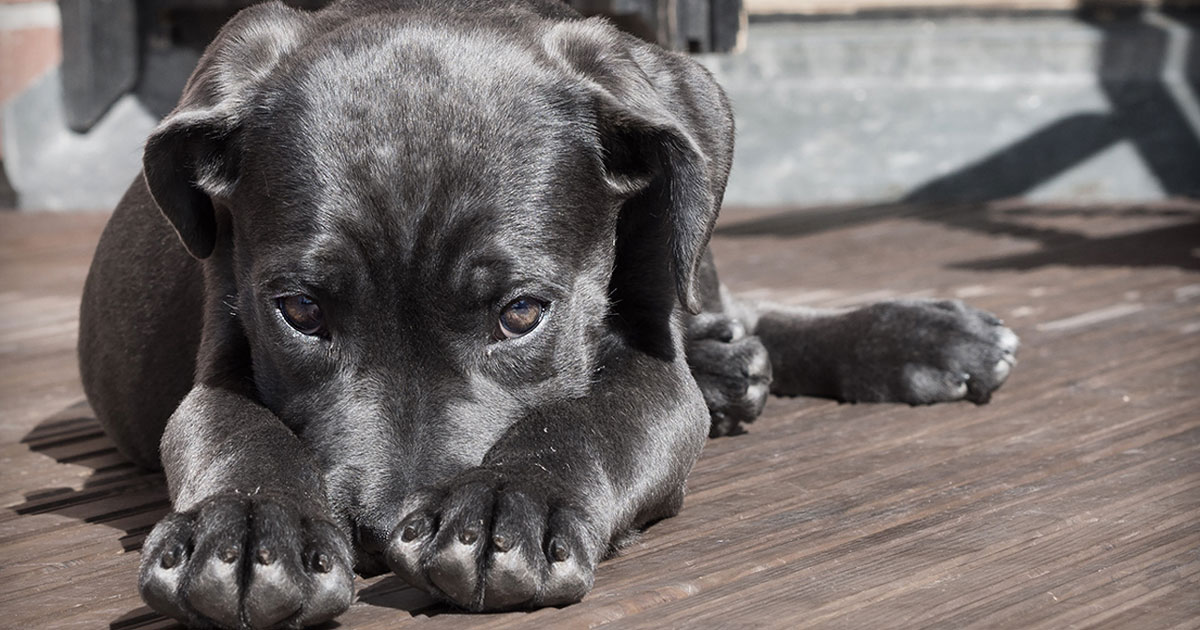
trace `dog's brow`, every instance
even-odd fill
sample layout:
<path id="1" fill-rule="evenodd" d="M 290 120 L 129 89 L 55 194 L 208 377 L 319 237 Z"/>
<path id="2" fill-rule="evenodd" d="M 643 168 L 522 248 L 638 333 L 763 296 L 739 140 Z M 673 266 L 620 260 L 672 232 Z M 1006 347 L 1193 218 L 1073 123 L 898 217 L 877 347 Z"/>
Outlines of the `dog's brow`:
<path id="1" fill-rule="evenodd" d="M 463 283 L 474 290 L 515 290 L 521 288 L 538 288 L 542 290 L 562 294 L 566 292 L 566 284 L 554 271 L 559 268 L 550 258 L 535 251 L 507 251 L 478 254 L 471 257 L 461 266 Z"/>
<path id="2" fill-rule="evenodd" d="M 292 292 L 316 291 L 327 294 L 340 294 L 350 289 L 349 285 L 353 283 L 353 275 L 346 273 L 340 266 L 328 264 L 332 252 L 311 254 L 288 259 L 279 259 L 283 262 L 266 265 L 256 271 L 257 283 L 261 293 L 268 294 L 282 294 Z"/>

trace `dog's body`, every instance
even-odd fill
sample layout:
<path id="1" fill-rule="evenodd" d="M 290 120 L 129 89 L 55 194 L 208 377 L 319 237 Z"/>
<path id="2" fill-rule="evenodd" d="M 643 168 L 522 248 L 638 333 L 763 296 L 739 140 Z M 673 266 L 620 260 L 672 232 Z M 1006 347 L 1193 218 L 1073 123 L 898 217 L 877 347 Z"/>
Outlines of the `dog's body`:
<path id="1" fill-rule="evenodd" d="M 575 602 L 591 588 L 594 567 L 627 533 L 679 510 L 686 478 L 707 436 L 733 432 L 759 414 L 768 391 L 866 401 L 985 400 L 1006 377 L 1017 339 L 991 316 L 953 302 L 888 302 L 848 311 L 789 310 L 739 302 L 719 285 L 707 251 L 732 154 L 732 122 L 724 96 L 702 67 L 546 0 L 507 3 L 350 0 L 313 14 L 265 3 L 240 13 L 209 47 L 178 106 L 147 142 L 144 174 L 134 182 L 102 237 L 84 295 L 80 339 L 81 373 L 96 415 L 127 457 L 166 472 L 174 508 L 146 540 L 140 588 L 153 608 L 189 623 L 237 627 L 306 626 L 344 611 L 353 593 L 352 572 L 393 571 L 439 597 L 470 609 L 499 609 Z"/>

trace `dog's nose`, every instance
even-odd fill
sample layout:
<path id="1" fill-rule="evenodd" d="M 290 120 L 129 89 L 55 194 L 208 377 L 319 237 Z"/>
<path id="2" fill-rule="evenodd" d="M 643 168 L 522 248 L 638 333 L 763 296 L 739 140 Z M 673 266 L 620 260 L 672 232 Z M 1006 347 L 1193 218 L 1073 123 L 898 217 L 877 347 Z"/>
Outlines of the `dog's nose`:
<path id="1" fill-rule="evenodd" d="M 370 525 L 360 524 L 355 526 L 354 534 L 355 542 L 355 572 L 365 577 L 370 577 L 390 571 L 383 554 L 389 539 L 390 531 L 384 531 L 384 528 Z"/>

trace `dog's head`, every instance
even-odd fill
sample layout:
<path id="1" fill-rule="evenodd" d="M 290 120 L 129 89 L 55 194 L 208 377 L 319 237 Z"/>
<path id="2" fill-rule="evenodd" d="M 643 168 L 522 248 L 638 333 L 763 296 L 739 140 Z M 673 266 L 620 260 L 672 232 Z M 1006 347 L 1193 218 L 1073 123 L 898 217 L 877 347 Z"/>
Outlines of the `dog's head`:
<path id="1" fill-rule="evenodd" d="M 729 164 L 731 125 L 722 96 L 698 65 L 624 37 L 601 21 L 548 22 L 531 15 L 453 22 L 417 16 L 353 15 L 347 9 L 305 14 L 271 2 L 240 13 L 205 53 L 178 107 L 148 139 L 143 167 L 151 193 L 191 254 L 208 261 L 210 286 L 225 305 L 206 312 L 206 328 L 245 341 L 256 396 L 293 428 L 327 466 L 332 507 L 360 525 L 395 517 L 360 510 L 398 501 L 405 491 L 475 464 L 510 424 L 538 406 L 585 394 L 613 348 L 633 348 L 664 361 L 682 361 L 675 312 L 698 309 L 697 269 L 716 216 Z"/>

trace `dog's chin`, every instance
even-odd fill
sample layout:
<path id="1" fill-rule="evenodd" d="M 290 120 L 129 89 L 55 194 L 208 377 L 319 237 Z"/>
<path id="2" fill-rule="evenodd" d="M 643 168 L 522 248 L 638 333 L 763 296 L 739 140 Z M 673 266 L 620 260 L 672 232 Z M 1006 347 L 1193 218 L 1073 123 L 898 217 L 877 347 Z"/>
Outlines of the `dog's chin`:
<path id="1" fill-rule="evenodd" d="M 372 553 L 357 547 L 355 551 L 355 559 L 354 572 L 365 578 L 369 578 L 386 573 L 391 571 L 382 554 Z"/>

